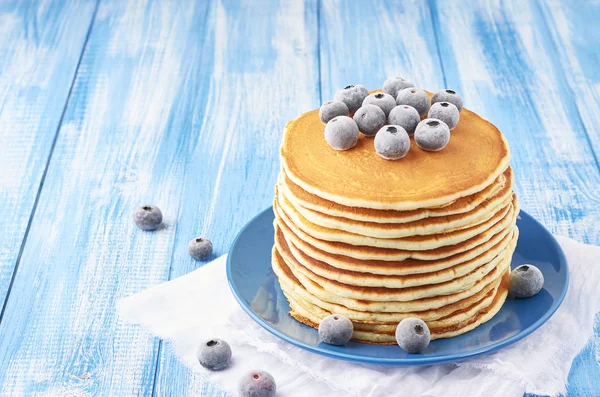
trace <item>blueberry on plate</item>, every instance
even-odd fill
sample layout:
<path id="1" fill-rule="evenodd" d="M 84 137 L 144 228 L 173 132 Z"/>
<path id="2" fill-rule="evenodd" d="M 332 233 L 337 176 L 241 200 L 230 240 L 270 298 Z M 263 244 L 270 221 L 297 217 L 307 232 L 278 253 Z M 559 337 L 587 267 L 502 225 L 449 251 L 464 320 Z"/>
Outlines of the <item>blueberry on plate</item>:
<path id="1" fill-rule="evenodd" d="M 193 259 L 198 260 L 204 260 L 208 258 L 212 253 L 212 244 L 210 240 L 200 237 L 191 240 L 188 245 L 188 252 Z"/>
<path id="2" fill-rule="evenodd" d="M 323 342 L 334 345 L 345 345 L 350 339 L 354 330 L 352 322 L 345 316 L 336 314 L 332 314 L 321 321 L 318 329 L 318 333 Z"/>
<path id="3" fill-rule="evenodd" d="M 392 109 L 396 106 L 395 98 L 389 94 L 381 92 L 377 92 L 379 93 L 374 93 L 367 96 L 364 100 L 362 105 L 370 104 L 377 106 L 382 109 L 387 117 Z"/>
<path id="4" fill-rule="evenodd" d="M 397 160 L 403 158 L 408 152 L 410 148 L 410 139 L 408 134 L 404 128 L 398 125 L 387 125 L 380 129 L 376 134 L 374 142 L 375 149 L 379 156 L 387 160 Z"/>
<path id="5" fill-rule="evenodd" d="M 210 370 L 216 371 L 224 369 L 228 367 L 231 361 L 232 352 L 228 343 L 220 339 L 211 339 L 201 344 L 197 351 L 197 356 L 198 360 L 202 366 Z"/>
<path id="6" fill-rule="evenodd" d="M 386 124 L 386 117 L 384 111 L 378 106 L 371 104 L 364 105 L 355 112 L 353 119 L 356 123 L 360 132 L 367 136 L 374 136 L 380 128 Z"/>
<path id="7" fill-rule="evenodd" d="M 161 210 L 157 206 L 151 205 L 144 205 L 138 208 L 137 208 L 133 215 L 134 222 L 140 229 L 148 231 L 152 231 L 158 229 L 162 223 L 163 217 Z"/>
<path id="8" fill-rule="evenodd" d="M 276 384 L 272 375 L 265 371 L 259 370 L 250 371 L 241 378 L 239 384 L 239 392 L 242 397 L 273 397 L 276 393 Z"/>
<path id="9" fill-rule="evenodd" d="M 393 108 L 388 117 L 388 123 L 394 125 L 398 125 L 404 128 L 411 137 L 420 121 L 420 116 L 416 109 L 411 106 L 407 105 L 400 105 Z"/>
<path id="10" fill-rule="evenodd" d="M 431 103 L 444 102 L 448 102 L 454 104 L 457 108 L 460 113 L 463 107 L 463 100 L 459 94 L 454 91 L 449 89 L 444 89 L 446 90 L 439 91 L 434 94 L 431 100 Z"/>
<path id="11" fill-rule="evenodd" d="M 459 122 L 459 112 L 456 106 L 449 102 L 435 102 L 431 107 L 428 113 L 428 118 L 432 118 L 440 120 L 447 124 L 450 130 L 453 130 Z"/>
<path id="12" fill-rule="evenodd" d="M 544 282 L 544 277 L 541 271 L 536 267 L 530 264 L 525 264 L 517 267 L 511 272 L 509 280 L 509 292 L 512 297 L 519 298 L 526 298 L 534 296 L 542 289 Z"/>
<path id="13" fill-rule="evenodd" d="M 401 77 L 395 76 L 394 77 L 390 77 L 384 82 L 382 87 L 382 91 L 390 95 L 395 99 L 400 91 L 406 88 L 414 87 L 413 83 Z"/>
<path id="14" fill-rule="evenodd" d="M 425 116 L 430 107 L 430 99 L 424 90 L 412 87 L 404 89 L 399 92 L 396 99 L 397 105 L 408 105 L 413 107 L 418 111 L 420 116 Z"/>
<path id="15" fill-rule="evenodd" d="M 359 134 L 359 129 L 356 122 L 352 118 L 345 116 L 339 116 L 332 119 L 326 124 L 324 132 L 326 140 L 331 147 L 337 150 L 347 150 L 355 146 L 358 140 Z"/>
<path id="16" fill-rule="evenodd" d="M 438 151 L 443 149 L 448 143 L 450 139 L 450 128 L 441 120 L 428 118 L 420 122 L 415 130 L 414 139 L 417 146 L 426 151 Z"/>
<path id="17" fill-rule="evenodd" d="M 325 124 L 335 117 L 340 116 L 349 116 L 349 110 L 345 103 L 340 101 L 334 101 L 328 101 L 323 104 L 320 108 L 319 113 L 319 117 L 321 121 Z"/>
<path id="18" fill-rule="evenodd" d="M 421 352 L 430 344 L 430 331 L 426 323 L 422 320 L 418 318 L 413 317 L 411 318 L 406 318 L 399 323 L 396 329 L 395 335 L 397 343 L 405 351 L 412 354 Z"/>

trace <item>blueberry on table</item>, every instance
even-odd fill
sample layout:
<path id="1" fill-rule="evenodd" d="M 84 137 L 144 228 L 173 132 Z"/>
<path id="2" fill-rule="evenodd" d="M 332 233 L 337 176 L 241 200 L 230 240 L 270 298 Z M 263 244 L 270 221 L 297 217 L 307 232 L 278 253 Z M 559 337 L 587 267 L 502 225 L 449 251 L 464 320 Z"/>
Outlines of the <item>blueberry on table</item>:
<path id="1" fill-rule="evenodd" d="M 512 270 L 509 280 L 509 293 L 512 297 L 519 298 L 526 298 L 534 296 L 542 289 L 544 282 L 544 277 L 541 271 L 535 266 L 528 264 L 524 264 Z"/>
<path id="2" fill-rule="evenodd" d="M 428 113 L 428 118 L 438 119 L 442 121 L 447 124 L 450 130 L 455 128 L 459 121 L 459 112 L 456 106 L 449 102 L 435 102 L 431 107 Z"/>
<path id="3" fill-rule="evenodd" d="M 386 124 L 386 117 L 384 111 L 378 106 L 370 104 L 364 105 L 355 112 L 353 119 L 356 123 L 360 132 L 367 136 L 375 136 L 378 130 Z"/>
<path id="4" fill-rule="evenodd" d="M 426 151 L 438 151 L 443 149 L 448 143 L 450 139 L 450 128 L 441 120 L 428 118 L 420 122 L 415 130 L 414 139 L 417 146 Z"/>
<path id="5" fill-rule="evenodd" d="M 422 319 L 411 317 L 413 318 L 406 318 L 399 323 L 396 329 L 395 335 L 398 345 L 407 352 L 412 354 L 421 352 L 430 344 L 430 331 L 426 323 Z"/>
<path id="6" fill-rule="evenodd" d="M 397 160 L 403 158 L 408 152 L 410 148 L 410 139 L 408 134 L 404 128 L 398 125 L 387 125 L 380 129 L 376 134 L 374 142 L 375 149 L 379 156 L 387 160 Z"/>
<path id="7" fill-rule="evenodd" d="M 390 95 L 395 99 L 400 91 L 406 88 L 414 87 L 413 83 L 401 77 L 395 76 L 394 77 L 390 77 L 384 82 L 382 87 L 382 91 Z"/>
<path id="8" fill-rule="evenodd" d="M 321 121 L 325 124 L 335 117 L 340 116 L 349 116 L 349 110 L 345 103 L 340 101 L 334 101 L 328 101 L 323 104 L 320 108 L 319 113 L 319 117 Z"/>
<path id="9" fill-rule="evenodd" d="M 143 205 L 135 210 L 133 217 L 135 223 L 139 228 L 143 230 L 152 231 L 158 229 L 162 223 L 163 217 L 161 210 L 157 206 L 151 205 Z"/>
<path id="10" fill-rule="evenodd" d="M 333 345 L 345 345 L 350 339 L 354 330 L 352 322 L 345 316 L 336 314 L 332 314 L 321 321 L 318 329 L 318 333 L 323 342 Z"/>
<path id="11" fill-rule="evenodd" d="M 448 102 L 454 104 L 457 108 L 460 113 L 463 107 L 463 100 L 460 95 L 453 90 L 445 89 L 434 94 L 431 100 L 432 104 L 439 102 Z"/>
<path id="12" fill-rule="evenodd" d="M 345 103 L 349 110 L 350 114 L 354 114 L 361 106 L 365 98 L 369 95 L 368 90 L 364 86 L 360 85 L 350 85 L 339 91 L 334 95 L 334 100 L 340 101 Z"/>
<path id="13" fill-rule="evenodd" d="M 332 119 L 326 124 L 324 132 L 326 140 L 331 147 L 337 150 L 347 150 L 355 146 L 358 140 L 359 134 L 359 129 L 356 122 L 352 118 L 345 116 L 339 116 Z"/>
<path id="14" fill-rule="evenodd" d="M 276 393 L 276 384 L 272 375 L 265 371 L 259 370 L 254 371 L 250 371 L 241 378 L 239 384 L 239 392 L 242 397 L 273 397 Z"/>
<path id="15" fill-rule="evenodd" d="M 400 105 L 393 108 L 388 117 L 388 123 L 394 125 L 398 125 L 404 128 L 411 137 L 420 121 L 420 116 L 417 110 L 411 106 L 407 105 Z"/>
<path id="16" fill-rule="evenodd" d="M 362 104 L 363 106 L 367 104 L 375 105 L 380 108 L 384 111 L 386 118 L 390 112 L 396 105 L 395 98 L 390 95 L 390 94 L 379 92 L 378 93 L 374 93 L 367 96 L 364 100 Z"/>
<path id="17" fill-rule="evenodd" d="M 197 351 L 197 357 L 200 364 L 204 367 L 210 370 L 216 371 L 224 369 L 228 367 L 231 361 L 232 352 L 228 343 L 220 339 L 211 339 L 201 344 Z"/>
<path id="18" fill-rule="evenodd" d="M 193 259 L 197 260 L 203 260 L 208 258 L 212 253 L 212 243 L 210 240 L 200 237 L 199 238 L 195 238 L 190 241 L 188 245 L 188 252 Z"/>

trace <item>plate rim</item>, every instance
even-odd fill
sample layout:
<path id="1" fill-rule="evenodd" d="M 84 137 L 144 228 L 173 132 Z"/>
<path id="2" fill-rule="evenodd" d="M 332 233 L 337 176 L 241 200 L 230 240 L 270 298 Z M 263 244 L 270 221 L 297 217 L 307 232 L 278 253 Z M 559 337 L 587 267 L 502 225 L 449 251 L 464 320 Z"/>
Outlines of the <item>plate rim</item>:
<path id="1" fill-rule="evenodd" d="M 232 263 L 230 254 L 247 229 L 259 218 L 269 212 L 273 213 L 273 207 L 271 206 L 260 212 L 247 222 L 237 234 L 229 250 L 226 265 L 226 272 L 228 284 L 234 297 L 245 313 L 263 328 L 273 335 L 291 344 L 316 354 L 342 360 L 366 364 L 371 364 L 395 366 L 418 366 L 456 362 L 495 352 L 528 336 L 549 320 L 562 304 L 568 290 L 570 277 L 568 262 L 562 248 L 552 233 L 533 217 L 521 209 L 516 218 L 525 217 L 550 236 L 551 243 L 557 250 L 560 264 L 564 267 L 566 276 L 563 288 L 558 298 L 547 312 L 532 324 L 518 333 L 491 345 L 471 350 L 467 352 L 450 354 L 443 356 L 429 357 L 417 354 L 402 358 L 384 358 L 368 357 L 325 349 L 298 340 L 284 333 L 271 325 L 245 304 L 232 280 Z"/>

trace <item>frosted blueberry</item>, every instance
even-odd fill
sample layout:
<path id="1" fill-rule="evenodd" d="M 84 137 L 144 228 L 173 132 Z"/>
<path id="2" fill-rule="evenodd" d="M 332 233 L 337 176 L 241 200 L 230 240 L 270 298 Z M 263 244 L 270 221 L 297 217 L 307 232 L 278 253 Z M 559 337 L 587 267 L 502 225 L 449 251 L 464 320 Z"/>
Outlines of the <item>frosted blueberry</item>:
<path id="1" fill-rule="evenodd" d="M 509 292 L 512 297 L 521 298 L 527 298 L 535 295 L 542 289 L 544 282 L 544 277 L 541 271 L 535 266 L 528 264 L 524 264 L 511 271 L 509 282 Z"/>
<path id="2" fill-rule="evenodd" d="M 357 125 L 360 132 L 367 136 L 375 136 L 378 130 L 386 124 L 386 117 L 384 111 L 378 106 L 370 104 L 364 105 L 355 112 L 353 118 Z"/>
<path id="3" fill-rule="evenodd" d="M 199 238 L 195 238 L 190 241 L 188 245 L 188 251 L 191 257 L 197 260 L 203 260 L 208 258 L 212 253 L 212 244 L 210 240 L 200 237 Z"/>
<path id="4" fill-rule="evenodd" d="M 421 352 L 430 344 L 430 330 L 424 321 L 418 318 L 411 317 L 413 318 L 406 318 L 399 323 L 396 329 L 395 335 L 398 345 L 407 352 L 412 354 Z"/>
<path id="5" fill-rule="evenodd" d="M 459 112 L 457 108 L 454 104 L 447 102 L 435 102 L 431 107 L 428 113 L 428 118 L 438 119 L 442 121 L 447 124 L 450 130 L 453 130 L 459 122 Z"/>
<path id="6" fill-rule="evenodd" d="M 426 115 L 429 109 L 430 105 L 430 100 L 427 94 L 423 90 L 415 88 L 406 88 L 399 92 L 396 99 L 397 105 L 408 105 L 413 107 L 419 112 L 420 116 Z"/>
<path id="7" fill-rule="evenodd" d="M 364 100 L 362 105 L 369 104 L 375 105 L 382 109 L 387 117 L 392 109 L 396 106 L 395 98 L 390 95 L 385 93 L 380 92 L 378 93 L 374 93 L 367 96 Z"/>
<path id="8" fill-rule="evenodd" d="M 417 110 L 411 106 L 407 105 L 400 105 L 393 108 L 388 117 L 388 123 L 394 125 L 398 125 L 404 128 L 411 137 L 420 121 L 420 116 Z"/>
<path id="9" fill-rule="evenodd" d="M 377 133 L 374 140 L 375 151 L 383 158 L 387 160 L 397 160 L 403 158 L 408 152 L 410 148 L 410 139 L 408 134 L 404 128 L 398 125 L 387 125 L 380 129 Z"/>
<path id="10" fill-rule="evenodd" d="M 259 370 L 254 371 L 250 371 L 241 378 L 239 384 L 239 392 L 242 397 L 273 397 L 276 393 L 276 384 L 272 375 L 265 371 Z"/>
<path id="11" fill-rule="evenodd" d="M 414 135 L 415 143 L 422 149 L 428 151 L 438 151 L 444 148 L 448 143 L 450 139 L 450 130 L 444 122 L 440 120 L 428 118 L 420 122 L 417 127 Z"/>
<path id="12" fill-rule="evenodd" d="M 340 116 L 349 116 L 349 110 L 345 103 L 340 101 L 326 101 L 320 108 L 319 113 L 319 117 L 321 121 L 325 124 L 335 117 Z"/>
<path id="13" fill-rule="evenodd" d="M 356 122 L 352 118 L 345 116 L 339 116 L 332 119 L 326 124 L 324 133 L 326 140 L 330 146 L 337 150 L 347 150 L 355 146 L 358 140 L 359 130 Z"/>
<path id="14" fill-rule="evenodd" d="M 339 91 L 334 95 L 334 100 L 340 101 L 345 103 L 349 109 L 350 115 L 360 108 L 365 98 L 369 95 L 368 90 L 364 86 L 360 85 L 350 85 Z"/>
<path id="15" fill-rule="evenodd" d="M 210 370 L 216 371 L 224 369 L 228 367 L 231 361 L 232 352 L 228 343 L 220 339 L 211 339 L 201 344 L 197 351 L 197 358 L 202 366 Z"/>
<path id="16" fill-rule="evenodd" d="M 157 206 L 151 205 L 144 205 L 138 208 L 137 208 L 133 215 L 134 222 L 139 228 L 144 230 L 151 231 L 158 229 L 162 223 L 163 217 L 161 210 Z"/>
<path id="17" fill-rule="evenodd" d="M 350 339 L 354 330 L 352 322 L 345 316 L 336 314 L 332 314 L 321 321 L 318 329 L 318 333 L 323 342 L 334 345 L 342 345 L 348 342 Z"/>
<path id="18" fill-rule="evenodd" d="M 382 91 L 390 95 L 394 98 L 396 98 L 399 92 L 405 88 L 414 87 L 414 85 L 410 82 L 401 77 L 394 76 L 396 77 L 390 77 L 384 82 L 382 87 Z"/>
<path id="19" fill-rule="evenodd" d="M 449 89 L 447 89 L 435 93 L 431 99 L 431 103 L 444 102 L 448 102 L 454 104 L 457 108 L 460 113 L 463 107 L 463 101 L 460 95 L 454 91 Z"/>

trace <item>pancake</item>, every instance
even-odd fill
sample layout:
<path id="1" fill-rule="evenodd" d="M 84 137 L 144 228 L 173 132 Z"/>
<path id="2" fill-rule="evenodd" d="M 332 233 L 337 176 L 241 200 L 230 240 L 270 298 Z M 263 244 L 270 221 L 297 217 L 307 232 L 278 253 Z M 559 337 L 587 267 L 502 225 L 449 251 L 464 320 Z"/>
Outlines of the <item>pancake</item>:
<path id="1" fill-rule="evenodd" d="M 507 271 L 503 276 L 490 304 L 485 307 L 478 306 L 474 313 L 470 313 L 466 318 L 451 325 L 445 325 L 437 326 L 428 324 L 430 331 L 432 340 L 457 336 L 465 333 L 488 321 L 496 315 L 504 303 L 508 294 L 508 278 L 509 272 Z M 357 324 L 352 336 L 352 340 L 365 343 L 388 344 L 396 344 L 394 333 L 387 329 L 379 332 L 375 327 L 368 327 L 367 325 Z M 314 328 L 317 328 L 322 316 L 326 316 L 328 312 L 317 310 L 318 314 L 315 314 L 311 311 L 300 305 L 294 300 L 289 300 L 291 309 L 290 315 L 299 321 Z"/>
<path id="2" fill-rule="evenodd" d="M 441 270 L 408 275 L 395 275 L 375 274 L 338 269 L 305 254 L 285 238 L 280 230 L 276 230 L 275 245 L 279 252 L 288 250 L 296 261 L 317 275 L 328 279 L 337 280 L 344 284 L 369 287 L 402 288 L 441 283 L 464 276 L 491 261 L 508 247 L 515 249 L 518 233 L 515 229 L 502 240 L 488 251 L 469 261 Z"/>
<path id="3" fill-rule="evenodd" d="M 443 206 L 406 211 L 384 210 L 345 206 L 308 193 L 290 180 L 282 170 L 279 177 L 278 186 L 292 203 L 300 205 L 304 207 L 330 216 L 368 222 L 389 224 L 390 223 L 405 223 L 431 217 L 445 216 L 469 212 L 489 197 L 497 194 L 506 185 L 513 186 L 513 175 L 510 166 L 490 185 L 481 191 L 469 196 L 464 197 Z"/>
<path id="4" fill-rule="evenodd" d="M 272 256 L 272 267 L 290 307 L 290 315 L 303 323 L 316 328 L 323 318 L 334 313 L 346 316 L 354 323 L 353 339 L 367 343 L 395 344 L 395 332 L 398 322 L 407 317 L 419 317 L 427 323 L 433 339 L 451 337 L 467 332 L 493 317 L 500 309 L 507 296 L 510 265 L 519 234 L 516 224 L 519 208 L 513 189 L 513 176 L 507 142 L 495 126 L 467 109 L 462 109 L 459 125 L 452 131 L 449 144 L 438 152 L 423 151 L 411 138 L 411 150 L 399 162 L 382 159 L 374 150 L 373 139 L 361 134 L 355 147 L 344 151 L 333 150 L 324 138 L 324 126 L 319 119 L 318 109 L 304 114 L 286 124 L 280 152 L 281 166 L 273 203 L 275 235 Z"/>
<path id="5" fill-rule="evenodd" d="M 512 196 L 512 184 L 505 184 L 496 194 L 487 198 L 469 212 L 421 219 L 414 221 L 402 223 L 379 223 L 351 220 L 346 218 L 327 215 L 302 206 L 285 193 L 285 189 L 276 189 L 285 202 L 289 202 L 300 215 L 308 221 L 316 225 L 330 229 L 340 230 L 371 237 L 388 239 L 418 235 L 428 235 L 448 232 L 465 228 L 483 222 L 491 217 L 509 202 Z"/>
<path id="6" fill-rule="evenodd" d="M 346 206 L 379 209 L 410 210 L 440 206 L 481 191 L 493 183 L 509 165 L 509 151 L 507 141 L 494 125 L 467 109 L 461 110 L 460 121 L 454 130 L 447 146 L 439 152 L 429 152 L 422 150 L 411 139 L 411 149 L 401 161 L 386 161 L 375 152 L 372 139 L 361 135 L 356 146 L 346 151 L 333 151 L 324 138 L 324 124 L 319 120 L 318 109 L 299 116 L 286 125 L 280 152 L 282 166 L 288 178 L 309 193 Z"/>
<path id="7" fill-rule="evenodd" d="M 512 255 L 516 241 L 505 250 L 500 253 L 488 263 L 484 264 L 464 275 L 447 281 L 437 283 L 399 288 L 379 287 L 369 287 L 345 284 L 336 279 L 329 279 L 315 273 L 294 258 L 284 240 L 279 242 L 276 249 L 295 276 L 302 281 L 302 277 L 309 279 L 320 286 L 328 293 L 335 296 L 363 300 L 382 302 L 396 301 L 403 302 L 458 293 L 472 288 L 476 283 L 497 268 L 502 261 L 508 254 Z"/>
<path id="8" fill-rule="evenodd" d="M 332 254 L 317 248 L 303 241 L 291 231 L 284 222 L 275 222 L 276 233 L 281 232 L 288 243 L 300 250 L 305 254 L 318 261 L 326 263 L 328 266 L 343 270 L 375 274 L 392 275 L 405 275 L 427 273 L 439 271 L 477 258 L 478 261 L 486 262 L 490 260 L 496 255 L 497 245 L 506 240 L 507 236 L 512 233 L 518 234 L 518 230 L 514 225 L 502 230 L 495 234 L 487 241 L 475 247 L 460 253 L 440 259 L 426 260 L 412 259 L 412 258 L 399 261 L 369 260 L 362 260 L 343 255 Z"/>
<path id="9" fill-rule="evenodd" d="M 275 202 L 273 209 L 276 216 L 275 222 L 285 224 L 298 238 L 319 249 L 332 254 L 344 255 L 353 258 L 367 260 L 402 261 L 410 258 L 422 260 L 431 260 L 445 258 L 467 251 L 484 243 L 501 231 L 506 229 L 515 224 L 518 211 L 518 205 L 511 218 L 506 217 L 486 230 L 473 237 L 458 244 L 450 245 L 428 250 L 413 251 L 389 248 L 384 248 L 364 246 L 360 246 L 344 243 L 321 240 L 313 237 L 296 226 L 288 217 Z"/>
<path id="10" fill-rule="evenodd" d="M 334 294 L 327 290 L 322 286 L 306 276 L 296 268 L 289 266 L 280 253 L 274 247 L 273 252 L 272 264 L 273 270 L 279 279 L 287 272 L 293 274 L 294 278 L 312 295 L 324 301 L 344 306 L 357 311 L 373 313 L 373 319 L 376 320 L 377 313 L 396 313 L 422 311 L 438 309 L 442 307 L 455 303 L 472 296 L 483 290 L 489 285 L 497 281 L 510 264 L 510 258 L 506 257 L 489 273 L 482 278 L 469 289 L 456 293 L 448 295 L 443 295 L 427 298 L 416 299 L 411 301 L 379 301 L 350 298 Z"/>
<path id="11" fill-rule="evenodd" d="M 331 229 L 316 225 L 305 218 L 284 198 L 277 196 L 276 206 L 279 212 L 285 213 L 295 226 L 311 236 L 321 240 L 350 244 L 356 246 L 365 246 L 389 249 L 397 249 L 415 251 L 429 250 L 449 245 L 454 245 L 481 234 L 503 220 L 513 218 L 515 213 L 516 199 L 513 194 L 510 201 L 488 219 L 469 227 L 450 232 L 424 236 L 420 235 L 413 235 L 401 238 L 380 239 L 356 234 L 340 230 Z"/>

